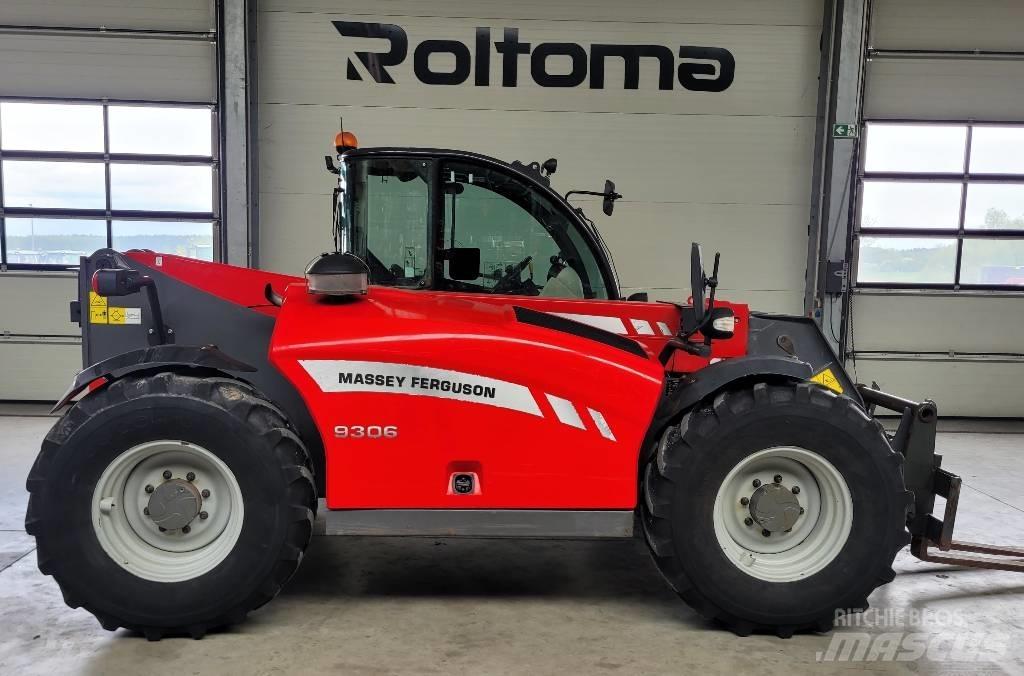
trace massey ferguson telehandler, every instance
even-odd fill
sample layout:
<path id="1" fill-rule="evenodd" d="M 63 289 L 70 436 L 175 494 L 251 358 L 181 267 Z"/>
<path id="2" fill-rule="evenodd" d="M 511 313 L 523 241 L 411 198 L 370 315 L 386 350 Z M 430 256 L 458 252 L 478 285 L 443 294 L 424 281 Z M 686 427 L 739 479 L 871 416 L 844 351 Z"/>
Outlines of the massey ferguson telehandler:
<path id="1" fill-rule="evenodd" d="M 301 278 L 147 251 L 101 250 L 82 260 L 71 320 L 81 324 L 84 367 L 55 409 L 68 408 L 46 437 L 29 476 L 26 528 L 37 540 L 39 569 L 57 580 L 68 605 L 92 612 L 105 629 L 130 628 L 154 640 L 169 635 L 200 637 L 213 628 L 235 623 L 273 598 L 295 572 L 315 530 L 326 534 L 554 538 L 644 537 L 663 576 L 685 602 L 739 634 L 829 630 L 837 613 L 864 609 L 870 592 L 893 579 L 892 561 L 907 543 L 919 559 L 1019 570 L 1022 551 L 951 540 L 961 479 L 943 469 L 934 451 L 937 411 L 933 401 L 914 402 L 854 383 L 811 318 L 757 313 L 715 297 L 720 257 L 708 275 L 695 244 L 690 255 L 691 302 L 676 305 L 621 295 L 610 257 L 594 224 L 567 200 L 578 193 L 599 197 L 608 216 L 619 196 L 610 180 L 603 191 L 556 193 L 549 184 L 558 163 L 509 163 L 463 151 L 407 148 L 357 148 L 353 134 L 341 132 L 326 165 L 338 176 L 333 202 L 334 251 L 315 258 Z M 876 405 L 902 416 L 890 436 L 873 416 Z M 946 498 L 944 517 L 932 516 L 936 494 Z"/>

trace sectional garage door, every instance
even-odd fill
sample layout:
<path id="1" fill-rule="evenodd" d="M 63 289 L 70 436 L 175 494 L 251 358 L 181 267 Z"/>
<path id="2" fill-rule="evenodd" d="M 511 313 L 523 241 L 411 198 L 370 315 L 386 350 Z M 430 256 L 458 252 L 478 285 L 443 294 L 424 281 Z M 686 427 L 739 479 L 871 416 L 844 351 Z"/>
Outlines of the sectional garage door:
<path id="1" fill-rule="evenodd" d="M 123 166 L 105 161 L 103 141 L 103 111 L 129 114 L 138 108 L 116 106 L 114 102 L 194 103 L 208 121 L 217 99 L 215 24 L 211 0 L 105 0 L 102 4 L 85 0 L 6 0 L 0 4 L 0 123 L 7 133 L 0 141 L 7 190 L 2 223 L 6 223 L 4 267 L 0 274 L 0 399 L 55 400 L 81 365 L 78 327 L 69 322 L 68 302 L 77 295 L 73 273 L 61 270 L 54 248 L 62 249 L 60 261 L 70 264 L 77 260 L 76 247 L 98 248 L 106 244 L 105 228 L 111 219 L 110 204 L 103 204 L 103 167 L 112 166 L 114 174 Z M 66 220 L 17 213 L 52 206 L 51 200 L 80 207 L 73 193 L 87 190 L 70 176 L 97 180 L 96 194 L 83 197 L 95 215 Z M 17 106 L 32 103 L 55 105 L 71 101 L 80 107 L 72 109 L 47 108 L 54 125 L 47 131 L 32 123 L 32 112 Z M 95 155 L 86 162 L 67 156 L 46 158 L 46 162 L 28 161 L 23 153 L 81 151 L 84 142 Z M 177 173 L 210 176 L 215 150 L 208 145 L 198 151 L 210 156 Z M 143 208 L 162 202 L 161 192 L 176 189 L 155 179 L 137 188 L 155 191 Z M 68 246 L 46 247 L 55 235 L 67 235 Z M 161 165 L 153 169 L 155 175 L 162 175 Z M 147 147 L 146 139 L 140 139 L 138 147 Z M 159 152 L 179 152 L 171 146 Z"/>
<path id="2" fill-rule="evenodd" d="M 852 298 L 852 344 L 858 378 L 910 396 L 935 398 L 945 415 L 1024 416 L 1024 157 L 1024 36 L 1018 28 L 1024 23 L 1024 5 L 1010 0 L 988 0 L 968 3 L 952 0 L 880 0 L 874 3 L 863 115 L 867 123 L 861 147 L 856 253 L 858 287 Z"/>

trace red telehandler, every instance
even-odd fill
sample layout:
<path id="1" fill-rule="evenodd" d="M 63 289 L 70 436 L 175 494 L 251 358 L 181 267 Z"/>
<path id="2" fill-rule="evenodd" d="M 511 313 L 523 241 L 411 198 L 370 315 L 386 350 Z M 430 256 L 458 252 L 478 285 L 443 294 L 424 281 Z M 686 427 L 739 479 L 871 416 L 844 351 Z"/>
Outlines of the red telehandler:
<path id="1" fill-rule="evenodd" d="M 549 181 L 558 163 L 508 163 L 464 151 L 406 148 L 358 148 L 351 133 L 342 132 L 326 165 L 339 178 L 332 203 L 335 250 L 315 258 L 302 278 L 151 252 L 102 250 L 82 259 L 72 319 L 81 323 L 84 367 L 56 408 L 67 408 L 46 437 L 29 476 L 26 530 L 37 538 L 39 570 L 57 579 L 68 605 L 88 609 L 108 631 L 126 626 L 154 640 L 169 635 L 203 636 L 210 629 L 240 621 L 274 597 L 296 570 L 316 528 L 328 534 L 580 538 L 644 536 L 663 576 L 688 604 L 740 634 L 830 629 L 837 613 L 864 609 L 870 592 L 893 579 L 892 559 L 908 543 L 919 558 L 1012 569 L 1022 564 L 993 556 L 937 555 L 930 548 L 1021 556 L 1024 551 L 951 541 L 961 479 L 942 469 L 934 451 L 937 411 L 932 401 L 914 402 L 854 383 L 811 318 L 762 314 L 716 298 L 719 256 L 709 275 L 694 244 L 690 264 L 691 303 L 673 304 L 621 296 L 611 260 L 593 223 L 567 200 L 577 193 L 599 198 L 609 216 L 619 196 L 610 180 L 603 191 L 554 192 Z M 888 435 L 873 415 L 876 405 L 902 415 L 896 434 Z M 936 494 L 947 499 L 943 519 L 931 515 Z"/>

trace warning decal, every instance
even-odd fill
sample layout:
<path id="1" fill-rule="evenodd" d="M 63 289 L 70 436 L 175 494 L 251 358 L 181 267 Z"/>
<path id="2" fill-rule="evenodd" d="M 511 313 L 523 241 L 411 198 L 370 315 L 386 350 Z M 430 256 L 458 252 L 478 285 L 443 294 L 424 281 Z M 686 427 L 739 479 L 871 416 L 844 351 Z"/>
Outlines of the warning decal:
<path id="1" fill-rule="evenodd" d="M 141 324 L 141 308 L 121 307 L 114 307 L 112 306 L 107 308 L 107 323 L 115 325 L 136 324 Z"/>
<path id="2" fill-rule="evenodd" d="M 844 390 L 830 368 L 826 368 L 810 378 L 810 381 L 815 382 L 823 386 L 840 394 L 843 394 Z"/>
<path id="3" fill-rule="evenodd" d="M 90 323 L 98 323 L 103 324 L 107 323 L 107 298 L 99 295 L 92 291 L 89 291 L 89 319 Z"/>

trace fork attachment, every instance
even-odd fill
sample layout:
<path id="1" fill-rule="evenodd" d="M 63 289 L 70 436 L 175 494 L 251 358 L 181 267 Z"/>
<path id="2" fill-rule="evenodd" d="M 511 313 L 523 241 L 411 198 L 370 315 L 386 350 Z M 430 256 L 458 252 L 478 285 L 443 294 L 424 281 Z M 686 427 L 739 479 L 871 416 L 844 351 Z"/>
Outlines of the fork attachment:
<path id="1" fill-rule="evenodd" d="M 935 454 L 936 427 L 938 418 L 936 404 L 929 399 L 919 403 L 879 391 L 873 387 L 859 384 L 857 389 L 872 415 L 876 406 L 902 414 L 900 424 L 890 440 L 894 448 L 904 456 L 904 485 L 914 494 L 914 503 L 908 515 L 907 527 L 912 537 L 911 553 L 923 561 L 969 567 L 1024 572 L 1024 548 L 983 544 L 954 540 L 953 535 L 962 482 L 959 476 L 941 468 L 942 456 Z M 945 510 L 941 520 L 933 515 L 936 495 L 945 498 Z M 952 551 L 972 554 L 945 554 Z"/>

